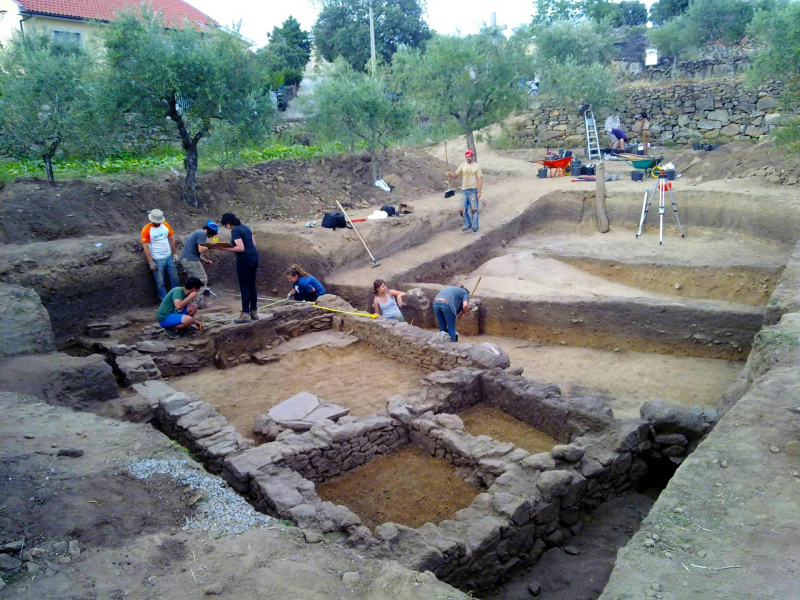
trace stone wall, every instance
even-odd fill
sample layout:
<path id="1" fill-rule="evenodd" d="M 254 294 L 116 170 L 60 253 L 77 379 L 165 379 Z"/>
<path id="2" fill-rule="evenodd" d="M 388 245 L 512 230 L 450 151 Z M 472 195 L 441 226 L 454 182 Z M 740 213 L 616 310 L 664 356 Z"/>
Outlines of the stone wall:
<path id="1" fill-rule="evenodd" d="M 0 286 L 0 326 L 3 332 L 2 339 L 0 343 L 0 359 L 23 354 L 46 353 L 55 350 L 54 338 L 50 318 L 35 290 L 17 285 L 6 283 Z"/>
<path id="2" fill-rule="evenodd" d="M 656 143 L 670 141 L 681 144 L 687 144 L 703 140 L 725 141 L 735 139 L 760 140 L 773 129 L 782 112 L 778 101 L 783 86 L 777 81 L 767 82 L 757 90 L 746 89 L 742 81 L 733 79 L 651 84 L 626 84 L 621 91 L 622 99 L 618 107 L 622 131 L 632 132 L 635 119 L 641 111 L 646 111 L 651 119 L 651 141 Z M 512 134 L 520 143 L 534 145 L 559 145 L 571 147 L 585 145 L 585 130 L 582 116 L 575 107 L 566 107 L 544 97 L 517 125 Z M 602 130 L 609 110 L 602 110 L 596 116 L 599 123 L 601 146 L 608 141 Z"/>
<path id="3" fill-rule="evenodd" d="M 481 368 L 506 368 L 511 364 L 508 357 L 497 345 L 485 343 L 481 344 L 452 343 L 446 333 L 422 329 L 390 319 L 344 314 L 334 316 L 333 328 L 350 331 L 377 352 L 405 363 L 410 363 L 425 371 L 449 370 L 461 366 L 473 366 Z M 327 295 L 317 301 L 322 305 L 348 312 L 355 311 L 354 307 L 337 296 Z"/>

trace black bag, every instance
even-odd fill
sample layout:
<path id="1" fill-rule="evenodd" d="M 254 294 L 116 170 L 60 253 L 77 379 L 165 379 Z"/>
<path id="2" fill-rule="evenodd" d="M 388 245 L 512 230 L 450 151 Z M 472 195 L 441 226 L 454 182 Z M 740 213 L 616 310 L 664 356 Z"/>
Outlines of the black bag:
<path id="1" fill-rule="evenodd" d="M 339 211 L 334 211 L 330 213 L 326 213 L 323 217 L 321 227 L 326 228 L 336 229 L 339 228 L 353 228 L 347 221 L 343 213 Z"/>
<path id="2" fill-rule="evenodd" d="M 388 206 L 385 206 L 381 207 L 381 211 L 382 211 L 386 212 L 389 217 L 394 216 L 397 212 L 394 206 L 386 205 Z"/>

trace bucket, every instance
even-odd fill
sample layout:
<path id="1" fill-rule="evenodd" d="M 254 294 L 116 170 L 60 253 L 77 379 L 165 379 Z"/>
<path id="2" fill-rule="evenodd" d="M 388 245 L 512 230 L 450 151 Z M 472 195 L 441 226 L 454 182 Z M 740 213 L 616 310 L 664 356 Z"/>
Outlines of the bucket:
<path id="1" fill-rule="evenodd" d="M 644 174 L 640 171 L 635 171 L 631 172 L 631 181 L 635 181 L 639 182 L 644 180 L 643 179 Z"/>
<path id="2" fill-rule="evenodd" d="M 538 169 L 538 178 L 547 178 L 548 174 L 548 168 Z"/>
<path id="3" fill-rule="evenodd" d="M 675 179 L 675 170 L 673 169 L 671 170 L 665 170 L 664 173 L 666 179 L 671 181 Z"/>

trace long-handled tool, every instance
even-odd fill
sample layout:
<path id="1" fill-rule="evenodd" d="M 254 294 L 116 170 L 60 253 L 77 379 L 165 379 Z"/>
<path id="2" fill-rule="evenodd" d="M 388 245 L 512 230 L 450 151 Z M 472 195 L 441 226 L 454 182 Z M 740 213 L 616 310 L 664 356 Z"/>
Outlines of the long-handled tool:
<path id="1" fill-rule="evenodd" d="M 480 284 L 482 277 L 479 277 L 479 278 L 470 295 L 470 299 L 472 299 L 479 284 Z"/>
<path id="2" fill-rule="evenodd" d="M 373 268 L 381 265 L 378 263 L 361 236 L 353 224 L 353 221 L 349 217 L 340 202 L 336 200 L 337 205 L 344 215 L 347 221 L 350 222 L 351 226 L 361 242 L 364 246 L 373 262 Z"/>
<path id="3" fill-rule="evenodd" d="M 455 191 L 450 184 L 449 177 L 445 176 L 446 181 L 446 185 L 449 185 L 448 189 L 444 192 L 444 198 L 450 198 L 455 195 Z M 447 143 L 445 140 L 445 152 L 446 168 L 449 169 L 449 163 L 448 156 Z"/>

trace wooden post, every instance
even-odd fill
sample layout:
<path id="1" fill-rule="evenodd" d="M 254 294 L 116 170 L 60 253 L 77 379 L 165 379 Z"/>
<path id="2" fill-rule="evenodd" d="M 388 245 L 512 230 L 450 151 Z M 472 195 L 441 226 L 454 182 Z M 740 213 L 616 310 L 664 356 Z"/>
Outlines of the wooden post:
<path id="1" fill-rule="evenodd" d="M 606 233 L 610 231 L 609 220 L 606 209 L 605 198 L 605 166 L 602 160 L 596 164 L 596 169 L 595 173 L 596 179 L 596 211 L 599 227 L 601 233 Z"/>

